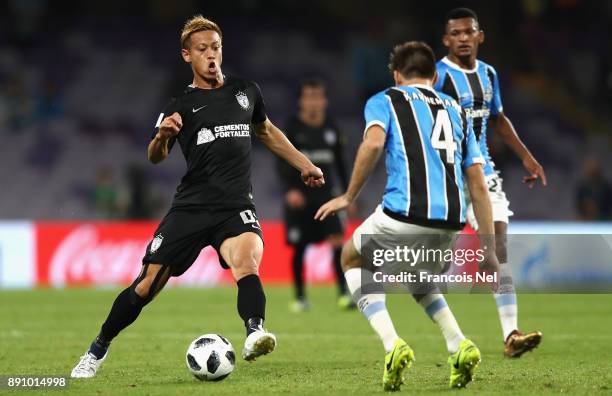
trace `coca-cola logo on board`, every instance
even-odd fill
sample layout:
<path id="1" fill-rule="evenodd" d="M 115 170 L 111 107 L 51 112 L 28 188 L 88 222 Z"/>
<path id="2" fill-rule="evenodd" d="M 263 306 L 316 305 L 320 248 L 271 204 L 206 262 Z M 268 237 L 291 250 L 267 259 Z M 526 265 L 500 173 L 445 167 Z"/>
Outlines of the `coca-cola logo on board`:
<path id="1" fill-rule="evenodd" d="M 84 224 L 73 229 L 62 239 L 53 251 L 49 261 L 49 278 L 50 284 L 57 287 L 73 285 L 122 285 L 131 283 L 139 274 L 143 255 L 150 240 L 126 236 L 121 238 L 116 236 L 126 234 L 126 228 L 120 230 L 117 224 L 117 232 L 101 232 L 100 227 L 94 224 Z M 210 247 L 203 250 L 193 266 L 179 278 L 173 278 L 169 284 L 209 285 L 218 283 L 223 275 L 215 252 Z"/>

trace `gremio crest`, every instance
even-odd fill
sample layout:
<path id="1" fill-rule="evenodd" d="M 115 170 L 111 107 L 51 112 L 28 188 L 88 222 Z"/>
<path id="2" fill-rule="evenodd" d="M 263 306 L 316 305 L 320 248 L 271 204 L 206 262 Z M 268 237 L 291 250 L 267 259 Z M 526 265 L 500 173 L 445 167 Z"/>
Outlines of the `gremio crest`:
<path id="1" fill-rule="evenodd" d="M 240 91 L 237 91 L 239 92 L 235 94 L 237 101 L 241 107 L 245 110 L 249 108 L 249 100 L 247 96 L 244 92 Z"/>

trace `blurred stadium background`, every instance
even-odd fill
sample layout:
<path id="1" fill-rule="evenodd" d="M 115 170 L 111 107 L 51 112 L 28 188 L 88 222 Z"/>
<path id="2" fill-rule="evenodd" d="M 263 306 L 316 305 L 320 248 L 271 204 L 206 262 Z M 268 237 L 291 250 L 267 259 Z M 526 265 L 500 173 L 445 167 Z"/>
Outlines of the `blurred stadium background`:
<path id="1" fill-rule="evenodd" d="M 295 112 L 298 81 L 314 75 L 327 81 L 331 115 L 335 117 L 347 138 L 346 157 L 351 164 L 363 131 L 362 109 L 367 96 L 393 83 L 385 67 L 393 44 L 412 39 L 426 40 L 441 58 L 446 52 L 441 43 L 445 13 L 455 6 L 471 6 L 478 14 L 487 38 L 478 55 L 499 70 L 504 107 L 524 141 L 544 166 L 549 179 L 549 187 L 529 189 L 522 185 L 523 165 L 495 137 L 491 141 L 492 154 L 502 174 L 516 225 L 536 224 L 526 232 L 537 232 L 542 221 L 570 222 L 575 231 L 609 232 L 612 215 L 611 168 L 612 138 L 612 1 L 550 0 L 434 2 L 383 0 L 375 2 L 342 0 L 309 2 L 244 0 L 230 2 L 196 1 L 93 1 L 7 0 L 0 3 L 0 179 L 3 191 L 0 203 L 0 286 L 60 285 L 127 282 L 132 279 L 156 221 L 166 212 L 185 165 L 178 149 L 160 166 L 151 166 L 146 159 L 146 146 L 160 110 L 172 94 L 191 82 L 191 72 L 179 56 L 178 33 L 185 19 L 199 12 L 219 23 L 224 32 L 224 72 L 256 80 L 262 89 L 270 118 L 280 126 Z M 253 159 L 253 183 L 257 208 L 267 236 L 268 279 L 286 282 L 289 272 L 289 252 L 282 239 L 281 220 L 283 193 L 276 177 L 273 156 L 254 140 Z M 359 200 L 360 216 L 366 216 L 379 201 L 384 187 L 384 168 L 379 166 Z M 329 252 L 324 246 L 311 249 L 309 278 L 323 280 L 330 277 Z M 227 277 L 212 264 L 200 266 L 199 273 L 183 283 L 214 283 Z M 206 250 L 200 261 L 215 262 L 214 253 Z"/>

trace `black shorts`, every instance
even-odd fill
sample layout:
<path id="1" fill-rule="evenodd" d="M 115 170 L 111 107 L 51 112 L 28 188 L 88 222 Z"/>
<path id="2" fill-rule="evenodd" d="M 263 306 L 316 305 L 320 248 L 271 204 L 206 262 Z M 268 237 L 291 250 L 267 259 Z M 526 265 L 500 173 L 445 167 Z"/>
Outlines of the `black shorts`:
<path id="1" fill-rule="evenodd" d="M 154 234 L 152 241 L 148 244 L 145 255 L 142 260 L 143 264 L 151 263 L 169 265 L 171 269 L 171 276 L 181 276 L 194 262 L 203 248 L 210 245 L 216 250 L 219 257 L 220 265 L 225 269 L 230 268 L 223 259 L 220 252 L 220 247 L 223 241 L 246 232 L 254 232 L 263 239 L 263 234 L 254 207 L 250 206 L 240 210 L 236 209 L 223 211 L 212 211 L 181 208 L 172 208 L 162 220 Z"/>
<path id="2" fill-rule="evenodd" d="M 313 243 L 319 242 L 327 239 L 330 235 L 339 234 L 343 234 L 343 227 L 338 215 L 330 216 L 323 221 L 314 220 L 314 216 L 320 205 L 307 205 L 304 209 L 296 210 L 285 207 L 285 212 L 286 240 L 288 244 L 293 245 Z"/>

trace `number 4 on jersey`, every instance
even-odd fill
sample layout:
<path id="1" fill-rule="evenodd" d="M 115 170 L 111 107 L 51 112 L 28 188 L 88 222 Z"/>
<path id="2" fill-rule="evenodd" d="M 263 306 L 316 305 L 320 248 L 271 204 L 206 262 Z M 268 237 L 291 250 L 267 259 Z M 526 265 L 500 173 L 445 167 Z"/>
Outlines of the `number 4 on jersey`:
<path id="1" fill-rule="evenodd" d="M 454 164 L 455 154 L 457 147 L 456 143 L 453 138 L 453 131 L 451 121 L 448 112 L 440 108 L 437 112 L 431 138 L 433 148 L 446 151 L 446 162 L 449 164 Z M 441 140 L 441 135 L 443 135 L 443 140 Z"/>

